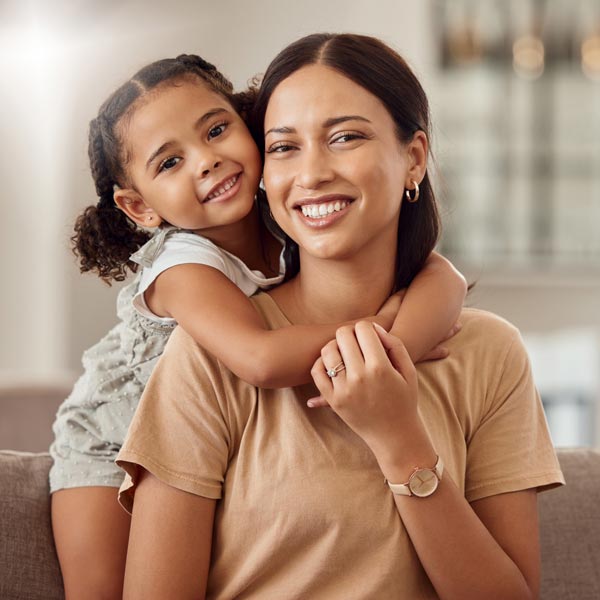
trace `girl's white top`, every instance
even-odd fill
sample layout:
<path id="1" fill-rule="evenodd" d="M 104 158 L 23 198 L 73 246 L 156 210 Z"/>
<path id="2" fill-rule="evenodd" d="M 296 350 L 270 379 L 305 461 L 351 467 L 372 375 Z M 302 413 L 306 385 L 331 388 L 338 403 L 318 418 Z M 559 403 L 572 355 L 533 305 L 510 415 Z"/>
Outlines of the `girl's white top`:
<path id="1" fill-rule="evenodd" d="M 195 233 L 169 226 L 159 230 L 148 242 L 132 255 L 131 260 L 143 266 L 137 292 L 133 299 L 133 306 L 141 315 L 163 324 L 174 323 L 175 319 L 156 316 L 148 307 L 144 299 L 144 293 L 160 274 L 173 266 L 192 263 L 205 265 L 216 269 L 221 272 L 248 296 L 252 295 L 259 289 L 267 289 L 282 282 L 285 270 L 283 252 L 280 256 L 279 273 L 276 277 L 266 278 L 261 271 L 252 270 L 238 257 L 217 246 L 211 241 Z"/>

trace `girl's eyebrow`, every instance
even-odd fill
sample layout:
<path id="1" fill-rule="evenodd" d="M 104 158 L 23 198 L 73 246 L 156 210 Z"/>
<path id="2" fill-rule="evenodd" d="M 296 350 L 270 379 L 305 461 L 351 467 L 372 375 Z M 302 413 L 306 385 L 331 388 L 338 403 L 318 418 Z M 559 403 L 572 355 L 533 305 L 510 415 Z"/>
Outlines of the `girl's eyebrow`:
<path id="1" fill-rule="evenodd" d="M 343 115 L 345 116 L 333 117 L 328 119 L 323 122 L 322 127 L 324 128 L 328 128 L 344 122 L 356 120 L 370 123 L 372 122 L 368 119 L 359 115 Z M 296 129 L 292 127 L 287 127 L 278 127 L 272 128 L 265 132 L 265 137 L 271 133 L 281 133 L 285 134 L 290 133 L 296 133 Z"/>
<path id="2" fill-rule="evenodd" d="M 193 128 L 196 130 L 207 121 L 220 114 L 229 112 L 224 107 L 218 107 L 210 110 L 203 114 L 194 124 Z M 145 167 L 146 171 L 150 167 L 156 158 L 176 143 L 173 141 L 168 141 L 163 144 L 150 155 L 146 162 Z"/>

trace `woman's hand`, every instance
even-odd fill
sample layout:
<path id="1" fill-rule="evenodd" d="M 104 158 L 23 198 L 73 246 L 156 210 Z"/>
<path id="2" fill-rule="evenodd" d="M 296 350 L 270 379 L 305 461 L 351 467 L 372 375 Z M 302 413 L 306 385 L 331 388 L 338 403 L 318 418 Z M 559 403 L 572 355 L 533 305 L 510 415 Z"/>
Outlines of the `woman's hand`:
<path id="1" fill-rule="evenodd" d="M 417 410 L 418 388 L 416 370 L 402 342 L 378 326 L 362 320 L 354 326 L 341 327 L 337 332 L 336 339 L 326 345 L 311 372 L 314 381 L 321 394 L 321 398 L 369 445 L 376 456 L 398 455 L 411 440 L 411 431 L 423 430 Z M 335 367 L 341 363 L 346 367 L 330 378 L 326 371 Z M 309 406 L 321 405 L 313 403 L 311 398 Z"/>

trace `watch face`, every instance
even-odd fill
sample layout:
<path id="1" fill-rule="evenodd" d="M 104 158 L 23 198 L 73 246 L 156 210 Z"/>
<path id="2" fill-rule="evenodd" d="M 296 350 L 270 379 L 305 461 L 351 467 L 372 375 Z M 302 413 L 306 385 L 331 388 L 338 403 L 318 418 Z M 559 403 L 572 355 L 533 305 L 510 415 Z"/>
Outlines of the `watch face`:
<path id="1" fill-rule="evenodd" d="M 409 480 L 408 485 L 412 494 L 418 497 L 426 497 L 432 494 L 437 488 L 439 481 L 434 471 L 429 469 L 419 469 L 413 473 Z"/>

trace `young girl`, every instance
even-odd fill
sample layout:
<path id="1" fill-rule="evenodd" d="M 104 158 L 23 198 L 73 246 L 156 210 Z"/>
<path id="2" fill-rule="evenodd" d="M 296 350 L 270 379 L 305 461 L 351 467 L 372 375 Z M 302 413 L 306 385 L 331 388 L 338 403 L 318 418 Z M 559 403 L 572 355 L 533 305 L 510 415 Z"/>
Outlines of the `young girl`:
<path id="1" fill-rule="evenodd" d="M 84 373 L 58 412 L 54 428 L 56 439 L 50 450 L 55 462 L 50 475 L 53 527 L 67 598 L 121 597 L 129 517 L 117 506 L 117 490 L 124 476 L 113 463 L 146 382 L 176 322 L 239 377 L 259 387 L 295 386 L 310 380 L 310 368 L 340 325 L 301 325 L 268 331 L 247 296 L 283 281 L 285 268 L 280 237 L 267 229 L 259 213 L 261 162 L 259 151 L 239 113 L 245 109 L 250 97 L 233 93 L 232 85 L 210 64 L 196 56 L 186 55 L 151 63 L 120 88 L 103 105 L 90 126 L 89 158 L 99 200 L 78 218 L 73 239 L 83 271 L 96 271 L 103 280 L 124 280 L 127 270 L 142 271 L 118 295 L 119 324 L 83 356 Z M 418 360 L 443 340 L 457 319 L 465 294 L 465 281 L 444 258 L 432 254 L 407 291 L 397 317 L 393 303 L 375 319 L 404 340 L 413 360 Z M 345 208 L 337 200 L 309 209 L 316 228 L 323 216 Z M 408 202 L 418 202 L 418 184 L 412 190 L 399 190 Z M 152 238 L 140 227 L 156 229 Z"/>

